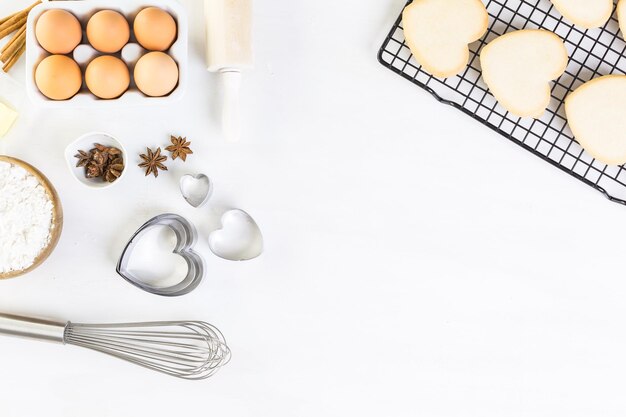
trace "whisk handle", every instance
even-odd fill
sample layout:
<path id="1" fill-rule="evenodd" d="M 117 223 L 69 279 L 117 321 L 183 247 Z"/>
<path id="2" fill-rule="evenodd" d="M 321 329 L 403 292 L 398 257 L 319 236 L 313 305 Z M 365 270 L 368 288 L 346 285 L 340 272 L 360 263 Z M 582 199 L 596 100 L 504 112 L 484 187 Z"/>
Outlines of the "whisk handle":
<path id="1" fill-rule="evenodd" d="M 67 324 L 31 318 L 5 314 L 0 314 L 0 334 L 4 334 L 9 335 L 33 339 L 43 340 L 53 342 L 64 343 L 64 334 Z"/>

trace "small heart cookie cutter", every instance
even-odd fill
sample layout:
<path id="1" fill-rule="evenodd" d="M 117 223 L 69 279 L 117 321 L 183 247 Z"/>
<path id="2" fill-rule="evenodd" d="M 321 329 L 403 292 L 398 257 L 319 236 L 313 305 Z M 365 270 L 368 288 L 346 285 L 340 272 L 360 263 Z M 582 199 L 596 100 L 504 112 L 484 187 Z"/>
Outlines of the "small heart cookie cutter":
<path id="1" fill-rule="evenodd" d="M 199 208 L 206 204 L 207 201 L 211 198 L 213 191 L 213 184 L 209 177 L 202 173 L 195 175 L 187 174 L 182 176 L 179 182 L 179 186 L 181 194 L 187 203 L 195 208 Z"/>
<path id="2" fill-rule="evenodd" d="M 167 213 L 156 216 L 144 223 L 132 236 L 124 249 L 116 267 L 116 271 L 120 276 L 133 285 L 152 294 L 163 296 L 179 296 L 189 293 L 197 287 L 205 274 L 204 259 L 192 249 L 197 240 L 197 233 L 195 228 L 191 223 L 181 216 L 176 214 Z M 128 269 L 128 264 L 133 250 L 144 233 L 155 226 L 167 226 L 175 233 L 177 241 L 173 253 L 178 254 L 187 262 L 188 270 L 185 278 L 175 285 L 162 287 L 148 284 L 142 280 Z"/>

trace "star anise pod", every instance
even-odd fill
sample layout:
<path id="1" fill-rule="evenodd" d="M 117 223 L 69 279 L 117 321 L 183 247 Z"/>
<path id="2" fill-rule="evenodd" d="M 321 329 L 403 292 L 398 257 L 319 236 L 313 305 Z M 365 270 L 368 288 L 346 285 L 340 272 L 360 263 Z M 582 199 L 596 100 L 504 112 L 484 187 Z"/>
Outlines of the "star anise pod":
<path id="1" fill-rule="evenodd" d="M 106 151 L 94 150 L 92 153 L 92 161 L 96 164 L 103 166 L 107 163 L 109 159 L 109 155 Z"/>
<path id="2" fill-rule="evenodd" d="M 78 153 L 73 157 L 78 158 L 78 162 L 76 163 L 76 167 L 82 167 L 87 165 L 90 161 L 92 156 L 91 153 L 86 152 L 78 149 Z"/>
<path id="3" fill-rule="evenodd" d="M 93 148 L 90 151 L 94 158 L 92 159 L 98 158 L 97 163 L 102 164 L 108 159 L 107 147 L 103 145 L 96 143 L 95 143 Z"/>
<path id="4" fill-rule="evenodd" d="M 103 145 L 98 143 L 94 143 L 94 149 L 91 151 L 96 150 L 103 152 L 106 152 L 109 148 Z"/>
<path id="5" fill-rule="evenodd" d="M 120 149 L 113 147 L 108 147 L 107 150 L 108 155 L 114 159 L 122 154 L 122 152 Z"/>
<path id="6" fill-rule="evenodd" d="M 102 174 L 103 168 L 102 166 L 98 164 L 93 162 L 89 162 L 89 163 L 86 167 L 86 172 L 85 176 L 88 178 L 93 178 L 100 177 Z"/>
<path id="7" fill-rule="evenodd" d="M 158 177 L 158 171 L 159 169 L 167 171 L 169 169 L 162 163 L 167 160 L 167 156 L 161 156 L 161 148 L 159 147 L 154 153 L 150 148 L 146 148 L 147 150 L 147 154 L 140 154 L 140 158 L 144 161 L 137 166 L 141 167 L 146 169 L 145 176 L 147 176 L 152 173 L 156 177 Z"/>
<path id="8" fill-rule="evenodd" d="M 105 168 L 104 175 L 104 180 L 111 183 L 118 179 L 124 169 L 123 159 L 120 157 L 112 160 L 109 165 Z"/>
<path id="9" fill-rule="evenodd" d="M 97 143 L 94 144 L 94 149 L 90 150 L 93 152 L 98 151 L 107 153 L 109 155 L 116 156 L 121 155 L 121 150 L 117 148 L 113 147 L 110 147 Z"/>
<path id="10" fill-rule="evenodd" d="M 173 161 L 174 160 L 179 157 L 185 162 L 187 155 L 194 153 L 190 148 L 191 142 L 186 140 L 186 138 L 180 137 L 171 136 L 171 141 L 172 145 L 166 147 L 165 149 L 171 153 Z"/>

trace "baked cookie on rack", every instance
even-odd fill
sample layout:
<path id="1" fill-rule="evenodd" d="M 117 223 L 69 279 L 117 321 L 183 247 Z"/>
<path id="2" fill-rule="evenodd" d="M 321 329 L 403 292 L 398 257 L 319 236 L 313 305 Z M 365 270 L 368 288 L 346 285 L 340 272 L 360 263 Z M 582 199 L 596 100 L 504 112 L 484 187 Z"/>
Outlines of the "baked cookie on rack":
<path id="1" fill-rule="evenodd" d="M 511 113 L 520 117 L 530 117 L 539 118 L 543 113 L 549 104 L 551 96 L 550 82 L 561 76 L 565 70 L 568 62 L 568 53 L 562 40 L 552 32 L 538 29 L 525 29 L 511 32 L 498 37 L 485 46 L 480 53 L 480 61 L 482 69 L 482 76 L 490 91 L 502 106 Z"/>
<path id="2" fill-rule="evenodd" d="M 620 0 L 618 3 L 616 10 L 617 10 L 617 13 L 619 24 L 620 29 L 622 33 L 622 38 L 623 36 L 626 40 L 626 0 Z"/>
<path id="3" fill-rule="evenodd" d="M 606 75 L 587 82 L 568 95 L 565 100 L 565 111 L 569 127 L 578 143 L 590 154 L 599 161 L 609 165 L 620 165 L 626 163 L 626 75 Z"/>
<path id="4" fill-rule="evenodd" d="M 457 75 L 467 66 L 469 58 L 469 44 L 481 38 L 486 32 L 488 25 L 488 15 L 485 7 L 480 0 L 415 0 L 404 9 L 402 16 L 402 24 L 406 41 L 415 59 L 425 70 L 436 77 L 445 78 Z"/>
<path id="5" fill-rule="evenodd" d="M 565 18 L 573 23 L 586 29 L 601 27 L 609 20 L 613 10 L 613 0 L 551 0 L 554 6 Z"/>

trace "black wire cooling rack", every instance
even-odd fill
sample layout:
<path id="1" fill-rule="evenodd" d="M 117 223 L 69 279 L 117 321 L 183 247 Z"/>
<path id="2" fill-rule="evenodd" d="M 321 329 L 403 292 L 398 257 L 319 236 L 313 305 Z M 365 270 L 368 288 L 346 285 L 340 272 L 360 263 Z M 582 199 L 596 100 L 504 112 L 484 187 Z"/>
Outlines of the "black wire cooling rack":
<path id="1" fill-rule="evenodd" d="M 584 30 L 565 21 L 549 0 L 488 0 L 486 5 L 490 18 L 490 25 L 485 36 L 470 46 L 470 57 L 469 64 L 461 75 L 445 79 L 438 79 L 423 70 L 412 57 L 411 52 L 405 43 L 400 14 L 379 51 L 378 58 L 381 64 L 431 93 L 438 101 L 452 106 L 501 134 L 523 148 L 601 192 L 612 201 L 626 205 L 626 171 L 623 166 L 608 166 L 594 159 L 579 146 L 567 125 L 564 110 L 564 100 L 567 94 L 585 82 L 598 76 L 617 73 L 624 74 L 626 70 L 626 44 L 621 36 L 615 14 L 603 28 Z M 497 103 L 482 80 L 479 59 L 479 52 L 483 46 L 495 38 L 510 31 L 525 28 L 542 28 L 552 31 L 562 38 L 569 52 L 570 59 L 566 72 L 553 84 L 552 99 L 548 109 L 540 119 L 520 118 L 509 113 Z"/>

